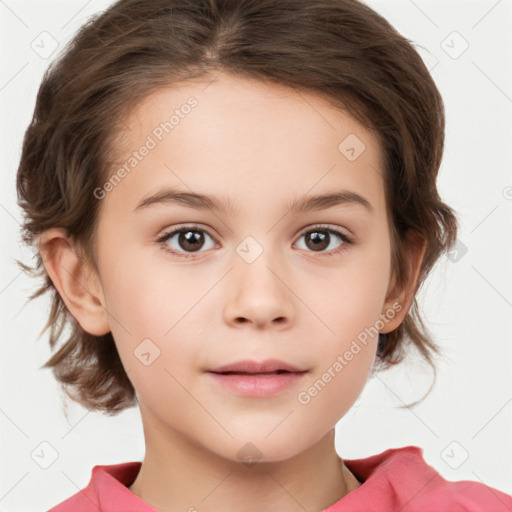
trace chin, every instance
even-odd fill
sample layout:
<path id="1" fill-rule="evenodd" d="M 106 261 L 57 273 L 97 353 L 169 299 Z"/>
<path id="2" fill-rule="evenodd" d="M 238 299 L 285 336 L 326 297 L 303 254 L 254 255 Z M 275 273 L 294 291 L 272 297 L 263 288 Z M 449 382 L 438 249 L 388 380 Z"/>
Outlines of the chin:
<path id="1" fill-rule="evenodd" d="M 289 431 L 283 429 L 280 436 L 277 432 L 271 433 L 269 437 L 266 437 L 272 429 L 266 429 L 264 433 L 258 433 L 256 436 L 252 428 L 251 435 L 236 435 L 234 439 L 227 440 L 228 445 L 221 455 L 218 451 L 219 445 L 216 446 L 216 453 L 233 462 L 243 463 L 248 467 L 252 467 L 259 463 L 273 463 L 286 461 L 291 459 L 310 447 L 304 436 L 301 436 L 299 431 L 295 430 L 295 435 L 291 435 Z M 311 446 L 316 442 L 312 439 Z"/>

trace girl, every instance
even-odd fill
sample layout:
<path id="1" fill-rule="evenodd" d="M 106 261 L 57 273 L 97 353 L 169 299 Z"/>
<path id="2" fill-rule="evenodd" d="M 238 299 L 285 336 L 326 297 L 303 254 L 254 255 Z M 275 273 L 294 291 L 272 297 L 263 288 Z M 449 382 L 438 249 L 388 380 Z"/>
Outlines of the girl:
<path id="1" fill-rule="evenodd" d="M 51 511 L 208 511 L 241 509 L 245 511 L 456 510 L 510 510 L 512 497 L 478 482 L 448 482 L 423 461 L 421 449 L 413 446 L 389 450 L 366 459 L 342 460 L 335 451 L 334 427 L 359 397 L 370 375 L 400 362 L 409 348 L 416 348 L 431 365 L 437 349 L 422 324 L 414 296 L 437 260 L 454 245 L 457 228 L 454 213 L 440 198 L 435 185 L 444 143 L 444 103 L 418 53 L 382 17 L 357 0 L 121 0 L 86 24 L 44 78 L 23 146 L 17 184 L 20 206 L 25 210 L 24 239 L 36 245 L 40 255 L 35 270 L 46 280 L 34 297 L 49 290 L 54 299 L 48 322 L 52 349 L 70 324 L 65 341 L 47 363 L 70 397 L 87 408 L 112 414 L 137 405 L 143 421 L 146 449 L 144 461 L 94 467 L 89 485 Z"/>

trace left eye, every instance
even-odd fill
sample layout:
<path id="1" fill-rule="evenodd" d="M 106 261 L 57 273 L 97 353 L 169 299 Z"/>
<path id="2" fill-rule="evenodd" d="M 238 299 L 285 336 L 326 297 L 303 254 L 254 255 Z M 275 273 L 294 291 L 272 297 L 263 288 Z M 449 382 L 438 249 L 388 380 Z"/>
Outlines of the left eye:
<path id="1" fill-rule="evenodd" d="M 306 247 L 314 252 L 321 252 L 321 255 L 332 255 L 337 254 L 344 250 L 346 245 L 353 243 L 353 240 L 346 234 L 336 229 L 322 226 L 318 226 L 315 228 L 309 228 L 301 234 L 300 238 L 306 236 Z M 333 241 L 333 236 L 342 242 L 336 247 L 332 247 L 326 251 Z"/>
<path id="2" fill-rule="evenodd" d="M 164 249 L 173 254 L 182 257 L 193 257 L 195 253 L 199 252 L 205 247 L 205 234 L 212 242 L 211 246 L 205 249 L 215 248 L 216 244 L 212 237 L 204 230 L 197 226 L 183 227 L 175 229 L 161 236 L 157 241 L 163 245 Z M 306 250 L 310 249 L 310 252 L 317 252 L 321 255 L 334 255 L 339 253 L 345 249 L 347 245 L 353 243 L 352 239 L 346 234 L 336 229 L 323 226 L 318 226 L 313 228 L 309 228 L 301 233 L 299 239 L 307 235 Z M 332 235 L 340 241 L 338 245 L 327 250 L 334 240 Z"/>

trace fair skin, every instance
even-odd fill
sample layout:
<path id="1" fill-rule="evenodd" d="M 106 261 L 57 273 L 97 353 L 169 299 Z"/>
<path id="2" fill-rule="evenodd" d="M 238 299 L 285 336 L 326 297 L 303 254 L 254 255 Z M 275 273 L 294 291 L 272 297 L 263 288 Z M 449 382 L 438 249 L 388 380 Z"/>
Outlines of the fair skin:
<path id="1" fill-rule="evenodd" d="M 113 168 L 113 173 L 171 113 L 193 95 L 198 103 L 101 201 L 97 233 L 98 275 L 91 273 L 62 229 L 49 229 L 40 240 L 45 266 L 68 309 L 86 331 L 96 335 L 112 332 L 119 355 L 138 396 L 147 450 L 139 473 L 129 490 L 161 512 L 202 511 L 290 512 L 323 510 L 361 485 L 336 453 L 333 428 L 354 403 L 366 383 L 375 358 L 378 338 L 374 335 L 308 404 L 296 397 L 315 383 L 362 332 L 386 314 L 389 319 L 379 332 L 394 331 L 403 320 L 414 294 L 423 250 L 411 251 L 408 261 L 410 276 L 408 288 L 397 290 L 392 281 L 390 225 L 386 212 L 381 149 L 374 135 L 348 115 L 317 96 L 220 73 L 214 80 L 198 80 L 153 93 L 124 121 L 123 151 Z M 245 397 L 215 385 L 205 369 L 245 359 L 261 360 L 277 358 L 308 370 L 298 383 L 270 397 Z M 141 200 L 166 187 L 230 199 L 236 213 L 159 202 L 136 209 Z M 342 191 L 363 197 L 371 207 L 352 201 L 305 212 L 289 212 L 284 207 L 294 199 Z M 157 239 L 182 224 L 198 224 L 204 243 L 195 253 L 176 236 L 160 244 Z M 367 148 L 352 162 L 337 147 L 350 134 L 355 134 Z M 328 231 L 328 243 L 319 248 L 310 242 L 320 223 L 350 236 L 352 244 Z M 133 353 L 146 338 L 161 352 L 147 367 Z M 250 442 L 259 452 L 257 464 L 245 465 L 237 453 Z M 250 263 L 237 250 L 246 237 L 251 237 L 250 251 L 263 250 Z M 192 256 L 187 258 L 165 251 L 165 247 Z M 393 304 L 402 306 L 389 320 Z"/>

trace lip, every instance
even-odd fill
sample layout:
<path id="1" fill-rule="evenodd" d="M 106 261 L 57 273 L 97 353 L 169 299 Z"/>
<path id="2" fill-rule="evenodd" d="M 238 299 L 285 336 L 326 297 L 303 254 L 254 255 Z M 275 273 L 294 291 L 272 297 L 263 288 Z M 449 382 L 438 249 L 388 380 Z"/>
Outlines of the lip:
<path id="1" fill-rule="evenodd" d="M 207 371 L 215 383 L 239 395 L 249 397 L 269 397 L 277 394 L 297 384 L 308 371 L 299 368 L 279 360 L 273 359 L 260 362 L 247 360 L 218 367 Z"/>
<path id="2" fill-rule="evenodd" d="M 268 359 L 261 362 L 250 360 L 244 360 L 207 370 L 210 372 L 217 373 L 233 372 L 257 374 L 260 373 L 273 373 L 279 371 L 284 371 L 296 373 L 306 371 L 303 369 L 299 368 L 277 359 Z"/>
<path id="3" fill-rule="evenodd" d="M 265 374 L 252 374 L 232 373 L 228 374 L 208 372 L 214 382 L 223 388 L 242 396 L 260 398 L 273 396 L 297 384 L 303 377 L 306 372 L 287 372 L 279 374 L 275 373 Z"/>

